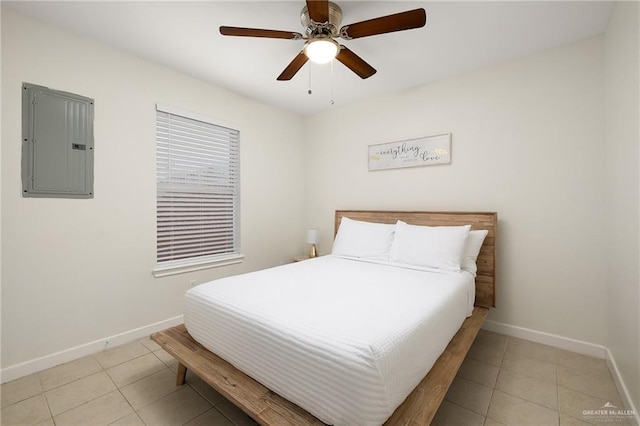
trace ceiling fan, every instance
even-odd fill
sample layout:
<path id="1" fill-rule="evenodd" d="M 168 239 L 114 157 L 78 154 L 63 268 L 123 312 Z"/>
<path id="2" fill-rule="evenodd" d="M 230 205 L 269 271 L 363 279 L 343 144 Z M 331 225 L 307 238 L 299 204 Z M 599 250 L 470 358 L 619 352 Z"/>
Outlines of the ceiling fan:
<path id="1" fill-rule="evenodd" d="M 308 60 L 318 63 L 326 63 L 335 58 L 363 79 L 367 78 L 376 73 L 375 69 L 361 58 L 346 47 L 335 41 L 338 37 L 347 40 L 423 27 L 426 22 L 426 12 L 422 8 L 376 18 L 340 27 L 342 19 L 342 11 L 339 6 L 327 0 L 306 0 L 306 4 L 301 13 L 301 22 L 304 28 L 304 35 L 297 32 L 239 27 L 221 26 L 219 30 L 222 35 L 229 36 L 254 37 L 299 40 L 306 40 L 303 49 L 291 62 L 278 77 L 277 80 L 291 80 Z"/>

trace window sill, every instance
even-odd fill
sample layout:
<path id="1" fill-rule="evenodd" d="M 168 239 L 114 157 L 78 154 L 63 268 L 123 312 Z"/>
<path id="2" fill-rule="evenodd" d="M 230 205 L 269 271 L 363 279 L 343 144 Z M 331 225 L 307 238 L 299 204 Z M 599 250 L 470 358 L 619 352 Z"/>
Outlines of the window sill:
<path id="1" fill-rule="evenodd" d="M 152 272 L 156 278 L 179 274 L 197 271 L 212 268 L 231 265 L 243 262 L 245 255 L 235 254 L 234 255 L 209 257 L 196 260 L 185 260 L 164 262 L 161 264 L 156 265 Z"/>

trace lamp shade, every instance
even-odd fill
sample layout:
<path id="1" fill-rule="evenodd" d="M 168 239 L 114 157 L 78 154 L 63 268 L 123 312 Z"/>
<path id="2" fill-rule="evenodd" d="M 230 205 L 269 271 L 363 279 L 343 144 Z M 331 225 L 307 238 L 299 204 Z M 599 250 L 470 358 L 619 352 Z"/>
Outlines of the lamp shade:
<path id="1" fill-rule="evenodd" d="M 307 232 L 307 243 L 312 244 L 317 244 L 318 242 L 318 233 L 317 229 L 309 229 Z"/>
<path id="2" fill-rule="evenodd" d="M 339 44 L 330 38 L 316 38 L 318 39 L 313 39 L 307 42 L 304 47 L 304 54 L 313 62 L 319 64 L 324 64 L 329 62 L 335 58 L 339 50 Z"/>

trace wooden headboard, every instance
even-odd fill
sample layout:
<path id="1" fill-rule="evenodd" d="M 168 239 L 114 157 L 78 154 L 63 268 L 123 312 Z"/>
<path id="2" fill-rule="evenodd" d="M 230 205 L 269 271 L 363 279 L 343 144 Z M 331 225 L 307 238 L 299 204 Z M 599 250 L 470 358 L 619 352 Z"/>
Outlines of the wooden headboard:
<path id="1" fill-rule="evenodd" d="M 495 307 L 496 244 L 497 218 L 497 213 L 493 212 L 423 212 L 389 211 L 343 210 L 336 210 L 335 215 L 335 224 L 334 233 L 338 230 L 342 217 L 346 216 L 351 219 L 356 220 L 380 223 L 395 223 L 400 220 L 413 225 L 442 226 L 463 225 L 470 224 L 472 230 L 488 230 L 488 234 L 485 239 L 477 260 L 476 292 L 475 305 L 488 308 Z"/>

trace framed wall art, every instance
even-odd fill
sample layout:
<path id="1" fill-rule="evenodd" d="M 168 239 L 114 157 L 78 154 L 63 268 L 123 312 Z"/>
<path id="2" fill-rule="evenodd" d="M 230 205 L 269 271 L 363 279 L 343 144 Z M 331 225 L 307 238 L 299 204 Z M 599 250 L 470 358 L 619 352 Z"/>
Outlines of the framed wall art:
<path id="1" fill-rule="evenodd" d="M 379 144 L 369 145 L 368 150 L 368 167 L 369 171 L 410 167 L 425 166 L 451 163 L 451 133 L 443 134 L 401 141 Z"/>

